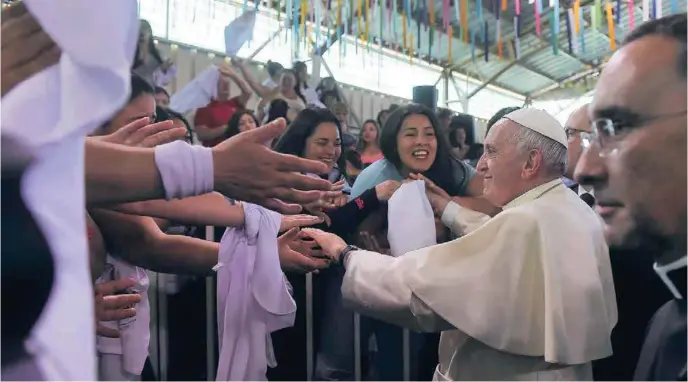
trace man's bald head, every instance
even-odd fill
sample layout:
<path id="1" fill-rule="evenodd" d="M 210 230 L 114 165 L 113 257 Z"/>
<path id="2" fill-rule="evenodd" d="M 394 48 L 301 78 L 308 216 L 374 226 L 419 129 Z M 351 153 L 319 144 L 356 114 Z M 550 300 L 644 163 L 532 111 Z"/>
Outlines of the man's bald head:
<path id="1" fill-rule="evenodd" d="M 582 133 L 591 133 L 591 128 L 588 115 L 588 103 L 574 110 L 570 115 L 565 125 L 565 129 L 568 141 L 567 166 L 564 174 L 568 179 L 573 179 L 574 171 L 583 149 L 585 146 L 581 137 Z"/>

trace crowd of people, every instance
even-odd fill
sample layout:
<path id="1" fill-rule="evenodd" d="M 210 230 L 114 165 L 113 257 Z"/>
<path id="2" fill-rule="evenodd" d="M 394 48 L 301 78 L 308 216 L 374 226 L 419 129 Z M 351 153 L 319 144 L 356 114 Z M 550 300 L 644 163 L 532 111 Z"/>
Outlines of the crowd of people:
<path id="1" fill-rule="evenodd" d="M 2 374 L 7 380 L 144 380 L 160 378 L 150 368 L 151 309 L 149 271 L 175 275 L 168 307 L 170 338 L 169 379 L 205 379 L 205 277 L 215 276 L 218 361 L 217 380 L 354 380 L 357 355 L 361 357 L 364 380 L 686 380 L 686 14 L 673 15 L 648 22 L 633 30 L 602 71 L 592 103 L 573 112 L 564 127 L 543 110 L 516 107 L 500 110 L 489 122 L 483 144 L 477 144 L 473 116 L 416 104 L 394 105 L 358 126 L 350 126 L 347 106 L 331 76 L 314 86 L 303 61 L 286 68 L 275 62 L 266 63 L 267 79 L 260 83 L 241 59 L 208 68 L 173 95 L 165 87 L 177 73 L 174 61 L 162 56 L 154 44 L 150 24 L 136 18 L 136 2 L 71 0 L 70 5 L 24 0 L 2 10 L 3 59 L 2 78 L 3 258 Z M 74 26 L 65 15 L 71 11 L 89 15 L 84 25 Z M 254 94 L 261 100 L 254 111 L 246 108 Z M 204 234 L 205 226 L 216 227 L 213 241 Z"/>

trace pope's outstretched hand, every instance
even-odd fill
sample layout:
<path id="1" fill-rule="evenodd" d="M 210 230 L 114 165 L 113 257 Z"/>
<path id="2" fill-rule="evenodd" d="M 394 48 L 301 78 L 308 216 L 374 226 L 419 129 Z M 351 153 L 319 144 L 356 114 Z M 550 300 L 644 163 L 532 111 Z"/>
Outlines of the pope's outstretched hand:
<path id="1" fill-rule="evenodd" d="M 312 228 L 305 228 L 301 230 L 301 237 L 309 238 L 315 241 L 322 251 L 324 255 L 331 259 L 333 262 L 337 262 L 341 253 L 347 246 L 346 242 L 338 236 L 334 234 L 325 232 L 321 230 Z"/>
<path id="2" fill-rule="evenodd" d="M 301 212 L 301 206 L 319 200 L 323 191 L 331 191 L 332 185 L 329 181 L 305 175 L 307 173 L 323 174 L 329 171 L 324 163 L 275 152 L 264 144 L 270 142 L 282 134 L 286 128 L 285 120 L 280 118 L 262 127 L 241 133 L 219 144 L 212 149 L 213 157 L 215 190 L 231 198 L 257 204 L 288 214 Z"/>

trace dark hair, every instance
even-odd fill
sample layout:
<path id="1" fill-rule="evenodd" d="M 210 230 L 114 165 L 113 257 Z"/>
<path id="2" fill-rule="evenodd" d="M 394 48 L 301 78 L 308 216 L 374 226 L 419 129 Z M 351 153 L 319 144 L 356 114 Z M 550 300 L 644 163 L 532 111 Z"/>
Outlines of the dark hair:
<path id="1" fill-rule="evenodd" d="M 465 143 L 469 145 L 473 144 L 475 139 L 474 136 L 474 117 L 470 115 L 462 113 L 452 117 L 449 125 L 449 129 L 448 136 L 451 147 L 459 147 L 459 143 L 456 139 L 455 134 L 457 130 L 461 129 L 465 131 L 466 135 L 466 139 Z"/>
<path id="2" fill-rule="evenodd" d="M 382 117 L 385 113 L 389 115 L 391 112 L 391 110 L 387 109 L 383 109 L 378 113 L 376 119 L 379 127 L 383 125 Z"/>
<path id="3" fill-rule="evenodd" d="M 303 69 L 303 70 L 307 71 L 307 67 L 304 61 L 298 61 L 294 63 L 293 64 L 293 69 L 298 79 L 298 72 Z M 309 87 L 307 83 L 304 83 L 303 86 L 306 90 Z"/>
<path id="4" fill-rule="evenodd" d="M 338 103 L 341 101 L 339 94 L 336 90 L 329 90 L 321 93 L 320 94 L 319 99 L 323 104 L 324 102 L 327 97 L 334 97 Z"/>
<path id="5" fill-rule="evenodd" d="M 306 104 L 307 104 L 306 98 L 304 96 L 301 91 L 301 81 L 299 77 L 294 70 L 290 69 L 284 69 L 282 73 L 283 74 L 290 73 L 294 76 L 295 80 L 294 90 L 298 97 Z"/>
<path id="6" fill-rule="evenodd" d="M 250 115 L 253 119 L 256 125 L 259 126 L 259 122 L 254 115 L 251 110 L 240 110 L 233 113 L 228 122 L 227 128 L 222 138 L 226 139 L 230 138 L 240 133 L 240 126 L 239 128 L 241 118 L 245 115 Z"/>
<path id="7" fill-rule="evenodd" d="M 145 79 L 141 76 L 133 72 L 132 71 L 130 82 L 131 90 L 128 102 L 130 102 L 134 100 L 141 95 L 145 94 L 149 94 L 153 96 L 156 94 L 155 88 Z"/>
<path id="8" fill-rule="evenodd" d="M 155 92 L 155 94 L 163 93 L 169 98 L 170 98 L 170 94 L 168 92 L 165 88 L 159 86 L 155 86 L 154 90 Z"/>
<path id="9" fill-rule="evenodd" d="M 452 111 L 446 108 L 439 108 L 437 111 L 437 118 L 440 119 L 448 118 L 452 117 L 453 113 Z"/>
<path id="10" fill-rule="evenodd" d="M 521 107 L 506 107 L 501 109 L 491 117 L 487 123 L 486 130 L 486 136 L 489 131 L 491 127 L 506 115 L 514 111 L 522 109 Z"/>
<path id="11" fill-rule="evenodd" d="M 336 82 L 334 78 L 335 77 L 329 76 L 321 79 L 316 87 L 316 92 L 320 93 L 321 92 L 323 91 L 325 82 L 330 80 L 334 82 L 335 84 L 335 91 L 336 89 Z"/>
<path id="12" fill-rule="evenodd" d="M 626 36 L 623 42 L 624 46 L 644 37 L 652 35 L 661 35 L 676 40 L 680 45 L 677 61 L 678 68 L 677 69 L 679 75 L 685 79 L 687 75 L 688 56 L 687 45 L 687 18 L 686 13 L 679 13 L 646 22 L 637 27 Z"/>
<path id="13" fill-rule="evenodd" d="M 365 127 L 368 123 L 372 123 L 375 127 L 377 131 L 377 137 L 379 142 L 380 133 L 380 129 L 379 125 L 376 120 L 372 119 L 369 119 L 364 121 L 359 130 L 357 142 L 357 150 L 363 150 L 365 147 L 365 143 L 363 140 L 363 135 L 365 128 Z"/>
<path id="14" fill-rule="evenodd" d="M 279 118 L 285 118 L 289 124 L 287 116 L 288 115 L 289 105 L 285 100 L 281 99 L 274 99 L 269 103 L 267 121 L 268 123 L 273 121 Z"/>
<path id="15" fill-rule="evenodd" d="M 405 119 L 412 115 L 423 115 L 428 118 L 435 132 L 437 143 L 437 151 L 435 160 L 428 170 L 423 174 L 444 190 L 451 195 L 458 195 L 460 190 L 454 179 L 454 166 L 451 161 L 458 161 L 451 153 L 450 146 L 446 138 L 442 132 L 434 112 L 430 109 L 420 104 L 411 104 L 396 108 L 391 114 L 382 129 L 378 140 L 384 157 L 400 171 L 403 165 L 397 150 L 397 137 L 400 130 Z"/>
<path id="16" fill-rule="evenodd" d="M 193 131 L 188 121 L 182 114 L 168 108 L 165 108 L 160 106 L 156 106 L 156 118 L 155 122 L 160 122 L 170 120 L 180 120 L 184 124 L 187 131 L 185 138 L 185 141 L 191 143 L 193 139 Z"/>
<path id="17" fill-rule="evenodd" d="M 284 70 L 284 68 L 282 64 L 269 60 L 266 65 L 267 71 L 270 77 L 272 77 Z"/>
<path id="18" fill-rule="evenodd" d="M 163 64 L 163 60 L 159 52 L 159 51 L 155 45 L 152 33 L 151 33 L 147 42 L 147 47 L 148 51 L 154 58 L 159 64 Z M 140 57 L 140 53 L 138 41 L 136 51 L 132 69 L 137 69 L 140 65 L 144 64 L 143 60 Z M 145 26 L 152 31 L 150 24 L 147 20 L 142 20 L 139 21 L 142 26 Z"/>
<path id="19" fill-rule="evenodd" d="M 319 125 L 323 123 L 335 123 L 340 137 L 342 137 L 342 132 L 340 123 L 338 119 L 330 110 L 324 108 L 308 107 L 297 114 L 296 118 L 289 124 L 287 129 L 274 146 L 274 150 L 281 153 L 290 154 L 302 157 L 306 146 L 306 141 L 314 132 Z M 337 162 L 340 172 L 346 179 L 346 164 L 345 157 L 342 152 Z"/>

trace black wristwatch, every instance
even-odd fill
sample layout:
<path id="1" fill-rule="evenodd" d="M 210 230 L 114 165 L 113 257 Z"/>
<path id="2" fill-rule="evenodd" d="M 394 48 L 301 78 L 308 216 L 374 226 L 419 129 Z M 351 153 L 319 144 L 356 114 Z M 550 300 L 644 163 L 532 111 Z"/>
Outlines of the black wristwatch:
<path id="1" fill-rule="evenodd" d="M 353 245 L 347 245 L 340 253 L 339 257 L 338 258 L 338 264 L 342 266 L 344 266 L 345 261 L 348 257 L 352 251 L 362 250 L 360 248 Z"/>

